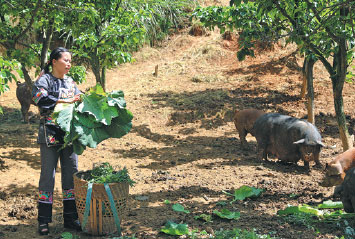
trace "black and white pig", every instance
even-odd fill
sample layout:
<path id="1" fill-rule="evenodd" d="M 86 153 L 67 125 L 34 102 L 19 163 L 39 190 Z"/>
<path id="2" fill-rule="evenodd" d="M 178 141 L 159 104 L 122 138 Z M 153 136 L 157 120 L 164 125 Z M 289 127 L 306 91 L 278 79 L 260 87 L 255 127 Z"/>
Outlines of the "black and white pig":
<path id="1" fill-rule="evenodd" d="M 304 162 L 305 168 L 309 170 L 309 162 L 314 161 L 317 166 L 321 166 L 319 159 L 320 149 L 325 146 L 323 145 L 320 133 L 314 125 L 304 120 L 289 116 L 276 113 L 268 113 L 259 117 L 254 124 L 253 129 L 258 145 L 258 151 L 257 156 L 259 160 L 267 159 L 268 154 L 274 154 L 279 160 L 287 162 L 293 162 L 297 163 L 301 158 Z"/>
<path id="2" fill-rule="evenodd" d="M 354 213 L 355 211 L 355 168 L 350 168 L 346 173 L 343 183 L 338 187 L 338 191 L 340 194 L 341 199 L 344 206 L 344 208 L 345 212 L 350 213 Z"/>

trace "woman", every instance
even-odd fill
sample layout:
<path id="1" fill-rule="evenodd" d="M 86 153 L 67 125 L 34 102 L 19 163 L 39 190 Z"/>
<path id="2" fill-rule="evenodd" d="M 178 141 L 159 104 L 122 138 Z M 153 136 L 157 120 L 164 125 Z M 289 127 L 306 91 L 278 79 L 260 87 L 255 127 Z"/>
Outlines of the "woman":
<path id="1" fill-rule="evenodd" d="M 34 101 L 39 108 L 41 118 L 40 121 L 39 131 L 37 140 L 40 145 L 41 169 L 39 184 L 38 213 L 38 230 L 41 235 L 47 235 L 49 231 L 48 223 L 52 222 L 52 211 L 53 195 L 55 180 L 55 174 L 59 157 L 60 159 L 62 178 L 63 208 L 64 227 L 79 230 L 81 230 L 80 224 L 77 213 L 75 203 L 73 179 L 73 174 L 78 171 L 78 157 L 73 151 L 72 145 L 60 150 L 64 142 L 63 143 L 64 132 L 56 125 L 52 121 L 51 115 L 57 103 L 73 103 L 80 100 L 80 92 L 76 86 L 72 78 L 66 76 L 71 67 L 71 54 L 66 48 L 58 47 L 51 52 L 49 62 L 44 68 L 44 74 L 39 77 L 34 84 L 32 93 Z"/>

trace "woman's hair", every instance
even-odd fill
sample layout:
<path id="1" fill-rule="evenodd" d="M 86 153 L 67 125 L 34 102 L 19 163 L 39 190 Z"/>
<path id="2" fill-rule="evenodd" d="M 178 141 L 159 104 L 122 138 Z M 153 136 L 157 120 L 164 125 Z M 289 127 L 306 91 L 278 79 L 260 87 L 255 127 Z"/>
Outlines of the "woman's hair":
<path id="1" fill-rule="evenodd" d="M 71 52 L 67 49 L 63 47 L 58 47 L 54 49 L 51 52 L 50 57 L 47 64 L 43 67 L 44 73 L 49 73 L 49 67 L 51 66 L 54 59 L 57 60 L 61 58 L 63 52 L 69 52 L 69 53 Z"/>

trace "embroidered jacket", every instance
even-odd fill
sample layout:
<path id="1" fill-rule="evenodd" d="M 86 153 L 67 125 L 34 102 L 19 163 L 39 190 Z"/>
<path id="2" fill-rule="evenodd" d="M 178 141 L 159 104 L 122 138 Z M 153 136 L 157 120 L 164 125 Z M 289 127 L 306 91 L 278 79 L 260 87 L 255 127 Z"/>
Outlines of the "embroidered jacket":
<path id="1" fill-rule="evenodd" d="M 77 87 L 73 79 L 70 77 L 65 76 L 64 79 L 59 79 L 55 77 L 49 73 L 41 76 L 34 84 L 32 92 L 33 100 L 39 109 L 41 118 L 37 142 L 40 143 L 45 143 L 55 145 L 58 143 L 57 139 L 58 130 L 51 130 L 45 132 L 45 127 L 43 126 L 53 125 L 52 129 L 53 129 L 54 125 L 50 116 L 52 113 L 58 100 L 61 99 L 71 98 L 75 95 L 81 93 Z M 60 135 L 64 132 L 59 132 Z"/>

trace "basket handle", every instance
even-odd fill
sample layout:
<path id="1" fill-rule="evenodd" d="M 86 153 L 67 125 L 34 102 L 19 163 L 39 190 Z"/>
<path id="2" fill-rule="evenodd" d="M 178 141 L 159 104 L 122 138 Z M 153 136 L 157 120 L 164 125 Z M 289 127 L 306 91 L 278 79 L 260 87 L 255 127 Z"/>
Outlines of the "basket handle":
<path id="1" fill-rule="evenodd" d="M 88 183 L 88 186 L 86 200 L 85 210 L 84 212 L 83 221 L 81 227 L 82 225 L 82 230 L 86 232 L 88 232 L 85 229 L 87 223 L 88 217 L 90 211 L 91 197 L 92 193 L 92 189 L 93 183 Z"/>
<path id="2" fill-rule="evenodd" d="M 109 184 L 105 183 L 104 186 L 109 199 L 111 210 L 113 212 L 114 220 L 115 221 L 118 232 L 119 237 L 121 234 L 120 222 L 117 211 L 116 209 L 114 200 L 110 189 Z"/>

